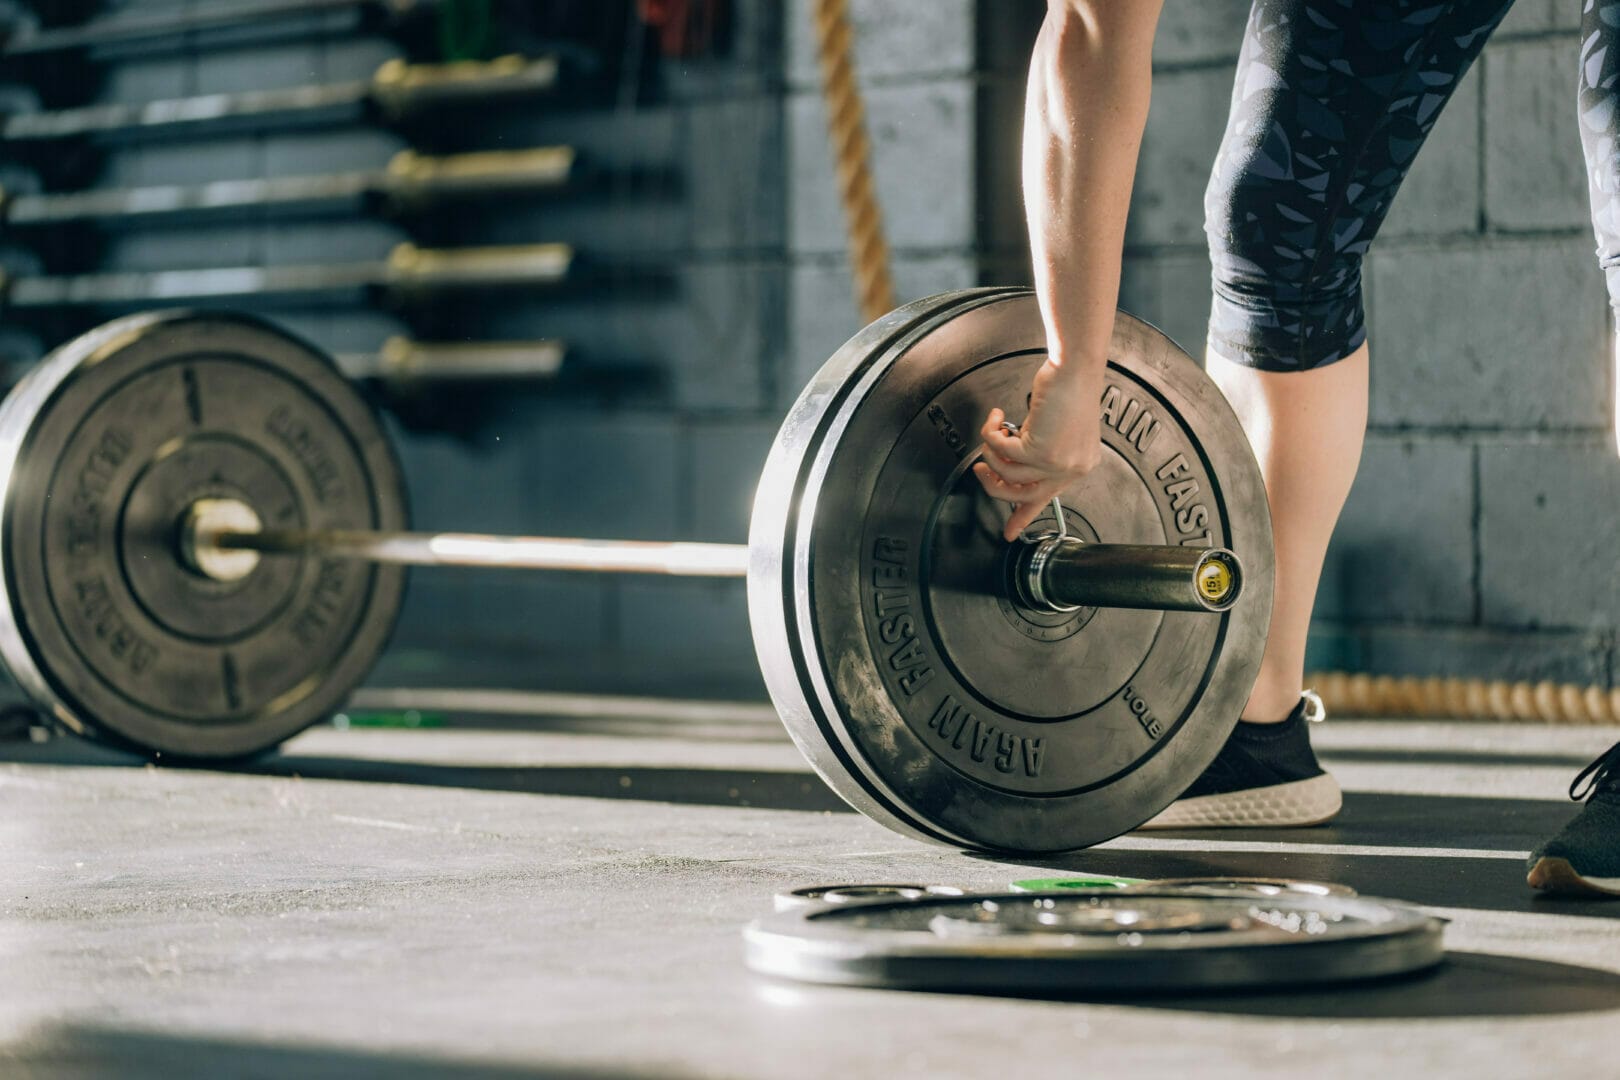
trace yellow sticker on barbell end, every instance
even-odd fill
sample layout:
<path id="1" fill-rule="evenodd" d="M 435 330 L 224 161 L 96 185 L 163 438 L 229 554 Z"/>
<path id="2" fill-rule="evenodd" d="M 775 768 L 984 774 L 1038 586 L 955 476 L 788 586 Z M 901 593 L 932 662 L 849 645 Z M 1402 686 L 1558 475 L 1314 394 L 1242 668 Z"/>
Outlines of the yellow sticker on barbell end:
<path id="1" fill-rule="evenodd" d="M 1211 601 L 1218 602 L 1224 599 L 1230 592 L 1233 580 L 1232 572 L 1223 560 L 1212 559 L 1199 568 L 1197 576 L 1198 587 L 1204 596 Z"/>

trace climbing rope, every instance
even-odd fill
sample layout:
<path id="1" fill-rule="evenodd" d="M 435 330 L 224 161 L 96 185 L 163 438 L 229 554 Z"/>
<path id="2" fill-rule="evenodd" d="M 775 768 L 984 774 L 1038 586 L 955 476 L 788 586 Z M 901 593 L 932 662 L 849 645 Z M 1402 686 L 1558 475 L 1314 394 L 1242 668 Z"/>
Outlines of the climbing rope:
<path id="1" fill-rule="evenodd" d="M 856 299 L 863 321 L 871 322 L 895 308 L 896 303 L 880 209 L 874 190 L 863 105 L 854 70 L 853 41 L 846 0 L 815 0 L 813 12 L 828 120 L 828 132 L 834 156 L 839 194 L 845 213 Z"/>
<path id="2" fill-rule="evenodd" d="M 1351 717 L 1450 718 L 1571 725 L 1620 725 L 1620 689 L 1545 681 L 1535 683 L 1437 678 L 1396 677 L 1333 672 L 1311 675 L 1306 683 L 1318 692 L 1330 713 Z"/>

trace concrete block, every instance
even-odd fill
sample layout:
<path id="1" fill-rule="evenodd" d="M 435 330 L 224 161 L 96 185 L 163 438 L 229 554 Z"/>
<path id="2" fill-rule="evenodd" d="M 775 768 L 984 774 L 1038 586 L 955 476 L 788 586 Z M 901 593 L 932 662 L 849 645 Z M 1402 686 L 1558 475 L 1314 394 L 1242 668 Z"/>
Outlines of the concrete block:
<path id="1" fill-rule="evenodd" d="M 1607 335 L 1608 312 L 1601 276 L 1593 264 L 1588 237 L 1376 250 L 1367 262 L 1372 295 L 1368 316 L 1373 353 L 1372 419 L 1375 424 L 1439 427 L 1502 426 L 1530 429 L 1542 426 L 1599 426 L 1607 423 L 1608 354 Z"/>
<path id="2" fill-rule="evenodd" d="M 475 496 L 487 500 L 494 493 L 511 493 L 530 510 L 526 531 L 550 535 L 667 541 L 677 535 L 685 496 L 681 466 L 679 423 L 666 414 L 612 411 L 592 416 L 587 410 L 558 408 L 492 425 L 488 434 L 515 445 L 512 455 L 518 479 L 512 486 L 490 484 Z"/>
<path id="3" fill-rule="evenodd" d="M 638 463 L 627 469 L 626 456 L 645 433 L 634 424 L 626 431 L 594 415 L 576 429 L 586 435 L 587 447 L 569 446 L 561 412 L 505 424 L 481 446 L 394 430 L 408 484 L 414 527 L 425 530 L 613 536 L 620 533 L 604 511 L 603 484 L 641 495 L 635 481 L 649 472 Z M 452 678 L 469 667 L 469 656 L 576 643 L 585 649 L 602 648 L 607 642 L 606 581 L 594 577 L 441 569 L 413 574 L 395 643 L 397 647 L 431 649 Z M 591 466 L 623 469 L 621 475 L 607 476 Z M 621 508 L 621 522 L 627 524 L 635 511 Z M 579 492 L 588 483 L 597 494 L 581 498 Z M 567 485 L 567 476 L 577 477 L 578 487 Z M 536 485 L 536 476 L 555 479 Z"/>
<path id="4" fill-rule="evenodd" d="M 971 0 L 853 0 L 849 7 L 855 46 L 855 68 L 860 81 L 875 82 L 970 75 L 975 65 L 975 13 L 978 6 Z M 787 0 L 785 28 L 788 84 L 797 89 L 817 89 L 822 82 L 817 55 L 817 39 L 809 0 Z"/>
<path id="5" fill-rule="evenodd" d="M 1357 623 L 1313 622 L 1307 653 L 1307 671 L 1348 671 L 1400 677 L 1447 677 L 1536 682 L 1543 680 L 1589 685 L 1610 684 L 1610 639 L 1602 634 L 1545 631 L 1515 631 L 1463 626 L 1415 626 L 1373 622 Z"/>
<path id="6" fill-rule="evenodd" d="M 226 93 L 305 86 L 325 82 L 321 47 L 316 43 L 307 41 L 222 51 L 200 51 L 195 56 L 193 93 L 202 94 Z"/>
<path id="7" fill-rule="evenodd" d="M 1481 590 L 1485 622 L 1502 626 L 1620 628 L 1620 575 L 1615 574 L 1616 551 L 1620 551 L 1620 463 L 1605 439 L 1528 440 L 1494 438 L 1481 442 Z"/>
<path id="8" fill-rule="evenodd" d="M 1202 362 L 1211 303 L 1210 266 L 1207 254 L 1166 254 L 1128 256 L 1124 263 L 1119 306 L 1160 328 L 1193 357 Z"/>
<path id="9" fill-rule="evenodd" d="M 1013 254 L 1028 260 L 1029 242 L 1022 189 L 1022 136 L 1025 93 L 1021 82 L 1001 82 L 988 85 L 980 94 L 978 144 L 978 221 L 981 250 L 992 253 Z"/>
<path id="10" fill-rule="evenodd" d="M 263 135 L 263 176 L 298 176 L 379 169 L 385 166 L 394 154 L 407 147 L 407 141 L 396 133 L 378 129 L 361 127 L 336 130 Z"/>
<path id="11" fill-rule="evenodd" d="M 1485 68 L 1485 208 L 1488 225 L 1501 229 L 1589 228 L 1589 207 L 1576 110 L 1576 84 L 1580 43 L 1576 34 L 1545 41 L 1506 42 L 1489 51 L 1481 62 Z"/>
<path id="12" fill-rule="evenodd" d="M 1468 73 L 1441 114 L 1397 194 L 1388 215 L 1378 234 L 1380 238 L 1474 232 L 1479 228 L 1482 195 L 1480 179 L 1480 103 L 1483 81 L 1478 63 Z"/>
<path id="13" fill-rule="evenodd" d="M 263 146 L 256 136 L 242 136 L 170 143 L 158 142 L 116 147 L 108 155 L 99 186 L 133 186 L 167 184 L 194 184 L 220 180 L 249 178 L 262 175 L 266 158 Z"/>
<path id="14" fill-rule="evenodd" d="M 352 80 L 370 79 L 383 64 L 392 59 L 405 55 L 398 42 L 381 37 L 345 37 L 326 39 L 320 43 L 323 80 L 334 82 Z"/>
<path id="15" fill-rule="evenodd" d="M 851 336 L 866 323 L 856 310 L 849 268 L 843 262 L 797 265 L 789 272 L 789 360 L 781 391 L 780 403 L 786 407 L 821 366 Z M 974 259 L 958 256 L 896 259 L 893 266 L 898 299 L 903 302 L 949 290 L 973 287 L 979 284 L 979 271 Z"/>
<path id="16" fill-rule="evenodd" d="M 392 335 L 411 336 L 412 330 L 399 318 L 374 309 L 342 308 L 333 310 L 305 309 L 279 311 L 271 309 L 257 308 L 258 312 L 330 353 L 373 353 Z"/>
<path id="17" fill-rule="evenodd" d="M 193 93 L 193 60 L 188 54 L 175 56 L 141 57 L 134 56 L 122 58 L 106 65 L 104 78 L 98 97 L 102 102 L 136 103 L 184 97 Z"/>
<path id="18" fill-rule="evenodd" d="M 749 624 L 744 583 L 737 580 L 625 580 L 617 588 L 617 644 L 636 670 L 644 671 L 648 666 L 661 665 L 667 679 L 678 682 L 697 677 L 708 680 L 724 673 L 739 677 L 758 671 Z"/>
<path id="19" fill-rule="evenodd" d="M 683 163 L 688 131 L 685 122 L 688 105 L 651 105 L 630 110 L 614 110 L 610 115 L 598 110 L 571 110 L 543 108 L 497 111 L 462 118 L 455 131 L 444 133 L 446 147 L 476 149 L 564 144 L 574 147 L 595 164 L 610 171 L 634 169 L 676 171 Z"/>
<path id="20" fill-rule="evenodd" d="M 1251 7 L 1251 0 L 1167 0 L 1163 8 L 1154 42 L 1153 58 L 1155 66 L 1235 61 L 1240 51 Z M 1226 79 L 1230 88 L 1231 79 L 1229 71 Z"/>
<path id="21" fill-rule="evenodd" d="M 783 188 L 780 177 L 781 106 L 778 98 L 752 98 L 741 101 L 652 108 L 617 115 L 607 123 L 599 113 L 556 114 L 542 125 L 524 125 L 520 134 L 503 130 L 497 146 L 568 145 L 577 150 L 585 162 L 605 175 L 587 190 L 562 196 L 513 197 L 461 206 L 449 226 L 457 243 L 568 242 L 592 259 L 642 261 L 641 256 L 685 257 L 696 251 L 779 251 L 783 243 Z"/>
<path id="22" fill-rule="evenodd" d="M 534 664 L 537 650 L 564 648 L 581 653 L 605 648 L 609 641 L 609 583 L 590 576 L 548 575 L 510 571 L 463 570 L 451 568 L 416 574 L 411 580 L 395 637 L 396 647 L 430 649 L 444 656 L 458 686 L 465 682 L 455 675 L 476 669 L 480 653 L 514 653 L 526 657 L 529 665 Z"/>
<path id="23" fill-rule="evenodd" d="M 696 251 L 781 252 L 786 242 L 786 186 L 783 168 L 785 146 L 782 98 L 772 96 L 693 105 L 685 117 L 688 133 L 684 143 L 684 194 L 690 218 L 690 245 Z"/>
<path id="24" fill-rule="evenodd" d="M 1203 196 L 1226 123 L 1233 73 L 1224 68 L 1179 71 L 1155 78 L 1153 99 L 1138 161 L 1131 211 L 1127 227 L 1126 244 L 1185 244 L 1205 247 Z"/>
<path id="25" fill-rule="evenodd" d="M 663 93 L 673 101 L 711 100 L 775 92 L 781 87 L 783 63 L 783 14 L 780 0 L 734 0 L 730 3 L 728 39 L 719 55 L 667 62 L 661 65 L 659 76 Z"/>
<path id="26" fill-rule="evenodd" d="M 570 343 L 592 375 L 623 375 L 625 391 L 684 408 L 707 410 L 757 410 L 766 403 L 766 372 L 774 369 L 784 349 L 785 271 L 771 262 L 713 262 L 671 267 L 669 283 L 647 290 L 606 277 L 596 287 L 550 300 L 511 296 L 485 304 L 469 327 L 490 338 L 558 337 Z"/>
<path id="27" fill-rule="evenodd" d="M 499 201 L 465 205 L 457 209 L 453 218 L 443 217 L 435 226 L 445 245 L 496 245 L 550 242 L 567 243 L 599 266 L 665 264 L 689 260 L 693 255 L 693 205 L 695 198 L 676 191 L 651 191 L 645 194 L 620 195 L 610 189 L 571 198 L 509 196 Z M 743 255 L 744 251 L 726 251 L 727 256 Z M 430 235 L 425 226 L 417 230 L 426 238 Z M 730 238 L 740 243 L 743 238 L 734 232 Z M 743 209 L 736 216 L 749 216 Z"/>
<path id="28" fill-rule="evenodd" d="M 745 542 L 759 476 L 780 425 L 774 417 L 766 420 L 732 420 L 699 422 L 689 436 L 691 440 L 692 482 L 691 525 L 685 532 L 696 540 L 720 542 Z"/>
<path id="29" fill-rule="evenodd" d="M 1028 72 L 1032 49 L 1046 13 L 1047 5 L 1043 0 L 1000 0 L 995 4 L 979 4 L 978 49 L 977 67 L 981 73 L 1002 75 L 1012 78 L 1021 86 Z"/>
<path id="30" fill-rule="evenodd" d="M 1583 3 L 1571 3 L 1566 0 L 1517 0 L 1492 37 L 1496 40 L 1505 40 L 1514 37 L 1575 29 L 1580 26 Z"/>
<path id="31" fill-rule="evenodd" d="M 877 193 L 891 249 L 967 249 L 975 243 L 975 89 L 962 81 L 877 87 L 867 95 L 867 115 Z M 842 253 L 846 247 L 845 219 L 839 200 L 825 123 L 825 112 L 819 94 L 795 94 L 787 101 L 788 152 L 789 244 L 798 253 Z"/>
<path id="32" fill-rule="evenodd" d="M 404 231 L 392 223 L 362 218 L 354 218 L 319 222 L 297 222 L 277 223 L 265 230 L 265 262 L 272 265 L 331 264 L 385 260 L 396 245 L 406 239 Z"/>
<path id="33" fill-rule="evenodd" d="M 480 446 L 444 437 L 412 434 L 395 427 L 393 431 L 407 481 L 414 527 L 422 530 L 510 533 L 556 532 L 545 528 L 531 480 L 532 460 L 540 457 L 542 423 L 505 424 Z"/>
<path id="34" fill-rule="evenodd" d="M 1475 608 L 1473 552 L 1474 486 L 1472 448 L 1458 440 L 1369 436 L 1356 481 L 1329 547 L 1314 612 L 1318 619 L 1373 619 L 1468 623 L 1473 619 Z"/>
<path id="35" fill-rule="evenodd" d="M 103 272 L 249 266 L 258 265 L 265 258 L 267 230 L 258 222 L 239 225 L 180 228 L 170 228 L 159 231 L 135 231 L 109 234 L 96 267 Z"/>

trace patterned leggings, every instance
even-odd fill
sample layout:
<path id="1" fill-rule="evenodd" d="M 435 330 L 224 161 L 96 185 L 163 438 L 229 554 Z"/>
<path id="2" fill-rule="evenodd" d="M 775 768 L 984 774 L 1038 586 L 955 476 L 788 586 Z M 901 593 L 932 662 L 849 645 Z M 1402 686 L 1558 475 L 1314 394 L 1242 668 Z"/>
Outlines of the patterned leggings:
<path id="1" fill-rule="evenodd" d="M 1254 0 L 1233 90 L 1230 118 L 1204 201 L 1215 289 L 1208 341 L 1221 357 L 1265 370 L 1301 370 L 1325 365 L 1347 357 L 1365 341 L 1361 263 L 1420 147 L 1455 88 L 1511 5 L 1513 0 Z M 1578 107 L 1599 258 L 1616 311 L 1620 304 L 1620 0 L 1570 0 L 1584 3 Z"/>

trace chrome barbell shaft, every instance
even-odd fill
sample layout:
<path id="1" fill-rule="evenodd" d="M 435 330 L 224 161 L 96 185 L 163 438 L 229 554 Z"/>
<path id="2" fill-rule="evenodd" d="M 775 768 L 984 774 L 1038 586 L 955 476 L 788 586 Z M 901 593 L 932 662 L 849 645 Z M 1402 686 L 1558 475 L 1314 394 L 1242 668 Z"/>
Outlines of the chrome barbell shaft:
<path id="1" fill-rule="evenodd" d="M 256 532 L 199 530 L 193 542 L 197 549 L 243 550 L 269 554 L 306 553 L 400 565 L 474 567 L 718 577 L 745 577 L 750 549 L 740 544 L 634 541 L 469 534 L 378 531 L 326 531 L 267 529 Z"/>

